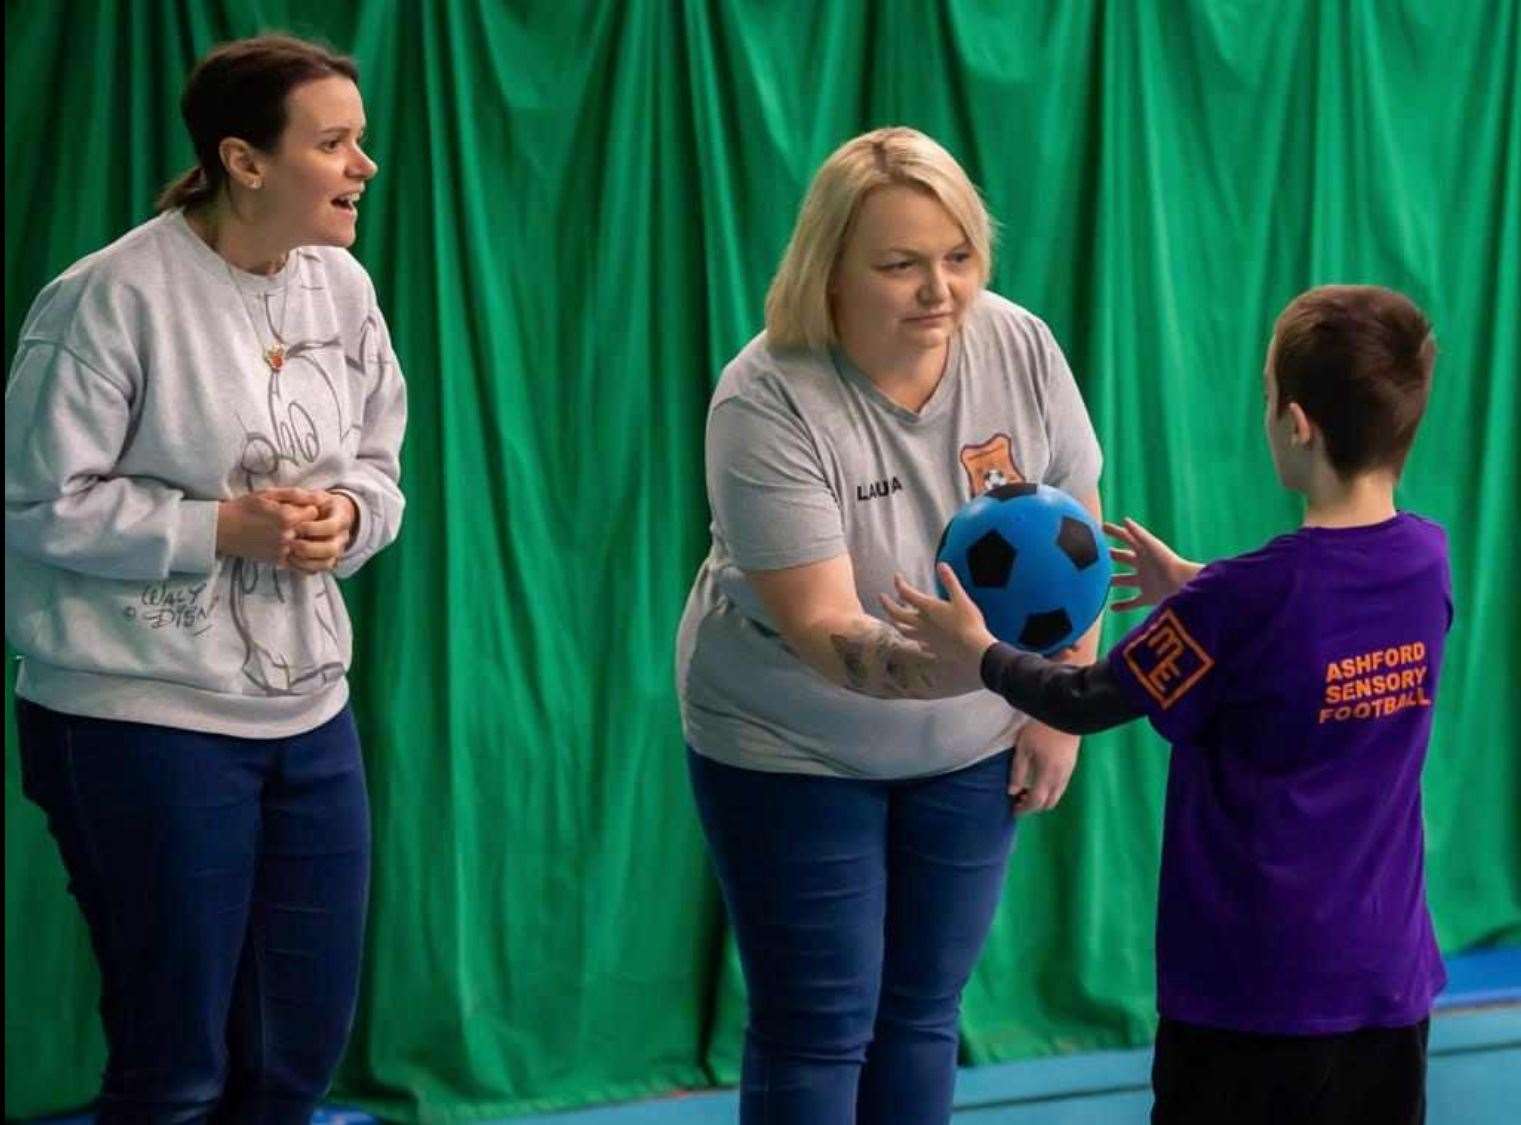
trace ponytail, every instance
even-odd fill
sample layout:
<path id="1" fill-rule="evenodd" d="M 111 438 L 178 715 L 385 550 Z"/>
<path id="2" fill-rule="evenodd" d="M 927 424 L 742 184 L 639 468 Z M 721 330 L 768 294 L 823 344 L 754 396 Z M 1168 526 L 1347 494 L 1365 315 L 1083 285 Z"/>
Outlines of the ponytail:
<path id="1" fill-rule="evenodd" d="M 179 176 L 164 187 L 155 201 L 156 210 L 161 212 L 177 208 L 193 207 L 204 203 L 213 198 L 216 189 L 210 184 L 204 170 L 200 165 L 196 165 Z"/>

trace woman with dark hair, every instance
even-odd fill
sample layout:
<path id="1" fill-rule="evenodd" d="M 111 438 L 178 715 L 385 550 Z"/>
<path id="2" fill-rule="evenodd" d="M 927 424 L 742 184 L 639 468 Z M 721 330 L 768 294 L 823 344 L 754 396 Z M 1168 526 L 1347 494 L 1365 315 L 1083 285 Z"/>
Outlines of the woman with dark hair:
<path id="1" fill-rule="evenodd" d="M 269 1121 L 306 1121 L 330 1080 L 353 1020 L 369 866 L 368 806 L 356 728 L 348 705 L 349 621 L 336 584 L 396 538 L 403 510 L 398 458 L 406 414 L 404 384 L 369 277 L 351 256 L 359 199 L 377 167 L 361 148 L 365 121 L 354 62 L 294 37 L 264 36 L 223 45 L 196 65 L 181 101 L 198 164 L 164 191 L 157 216 L 69 268 L 42 291 L 24 322 L 6 393 L 6 637 L 21 655 L 16 706 L 25 793 L 46 812 L 99 959 L 107 1053 L 99 1120 L 190 1121 L 214 1112 Z"/>

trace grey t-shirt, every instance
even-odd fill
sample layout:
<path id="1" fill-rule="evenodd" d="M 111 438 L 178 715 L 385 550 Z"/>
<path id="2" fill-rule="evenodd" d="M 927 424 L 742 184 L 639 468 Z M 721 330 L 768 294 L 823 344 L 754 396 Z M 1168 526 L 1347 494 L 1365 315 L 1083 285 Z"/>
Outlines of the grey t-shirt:
<path id="1" fill-rule="evenodd" d="M 746 578 L 744 572 L 789 568 L 848 554 L 864 611 L 882 618 L 878 600 L 898 570 L 921 588 L 932 588 L 935 546 L 950 515 L 989 486 L 1020 480 L 1047 483 L 1079 495 L 1095 489 L 1101 470 L 1101 452 L 1070 370 L 1047 325 L 1028 311 L 988 291 L 976 298 L 952 344 L 944 377 L 918 414 L 891 402 L 839 353 L 773 352 L 762 335 L 751 341 L 725 369 L 711 401 L 706 438 L 707 487 L 712 514 L 712 547 L 695 580 L 681 623 L 677 648 L 677 684 L 686 739 L 697 752 L 731 765 L 762 770 L 856 777 L 901 778 L 953 771 L 1007 747 L 1023 719 L 1000 698 L 987 692 L 939 701 L 881 700 L 837 687 L 791 654 Z"/>

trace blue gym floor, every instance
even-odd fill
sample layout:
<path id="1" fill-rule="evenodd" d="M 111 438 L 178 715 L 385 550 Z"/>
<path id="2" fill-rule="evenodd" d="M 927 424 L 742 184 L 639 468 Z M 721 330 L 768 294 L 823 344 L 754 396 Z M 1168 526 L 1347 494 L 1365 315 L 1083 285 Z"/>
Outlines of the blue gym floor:
<path id="1" fill-rule="evenodd" d="M 1516 1121 L 1521 1097 L 1521 949 L 1497 949 L 1448 958 L 1449 986 L 1438 1000 L 1430 1040 L 1428 1125 L 1488 1125 Z M 1149 1112 L 1149 1048 L 1048 1058 L 962 1070 L 957 1081 L 955 1123 L 962 1125 L 1142 1125 Z M 580 1111 L 513 1119 L 504 1125 L 730 1125 L 738 1118 L 734 1091 L 698 1093 Z M 356 1111 L 335 1107 L 316 1116 L 316 1125 L 370 1125 L 374 1120 Z M 53 1119 L 48 1125 L 84 1125 L 88 1117 Z"/>

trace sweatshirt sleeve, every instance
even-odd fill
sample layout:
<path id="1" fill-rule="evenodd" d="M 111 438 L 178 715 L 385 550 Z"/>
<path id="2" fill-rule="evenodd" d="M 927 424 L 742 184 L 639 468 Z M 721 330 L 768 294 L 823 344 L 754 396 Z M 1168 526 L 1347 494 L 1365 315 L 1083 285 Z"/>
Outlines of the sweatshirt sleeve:
<path id="1" fill-rule="evenodd" d="M 5 533 L 7 550 L 46 564 L 93 576 L 132 580 L 162 580 L 175 573 L 208 574 L 214 569 L 217 501 L 193 499 L 157 479 L 113 475 L 131 423 L 130 390 L 57 343 L 27 340 L 18 352 L 5 394 Z"/>
<path id="2" fill-rule="evenodd" d="M 339 481 L 331 487 L 349 496 L 355 503 L 360 517 L 352 543 L 334 570 L 337 576 L 345 579 L 358 571 L 373 555 L 394 541 L 399 532 L 405 501 L 399 486 L 400 470 L 399 456 L 407 418 L 406 384 L 372 290 L 366 318 L 359 336 L 358 355 L 346 356 L 346 362 L 361 369 L 369 382 L 356 455 Z"/>

